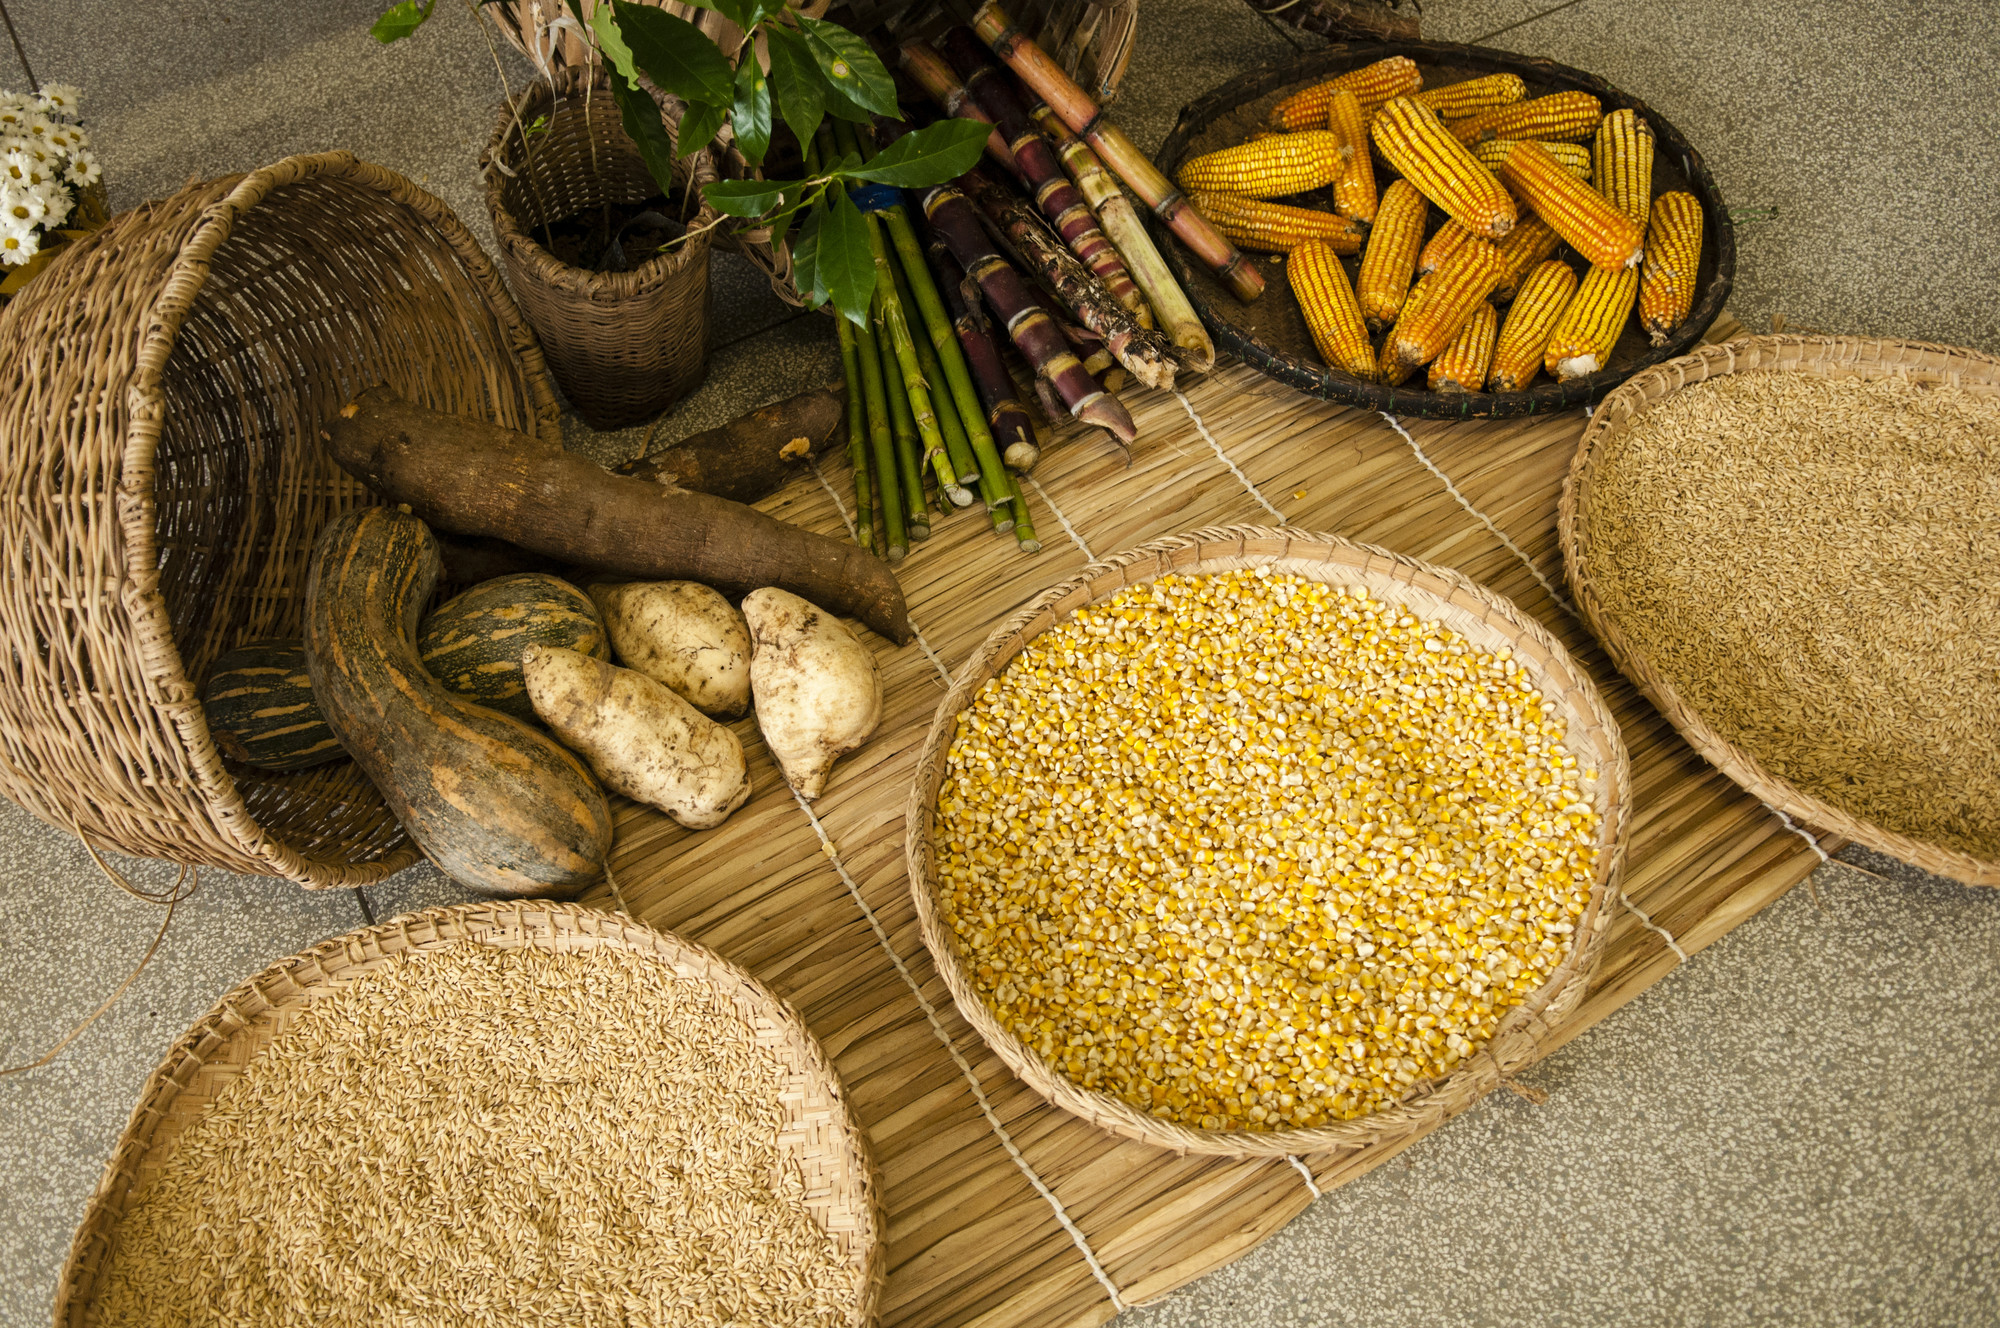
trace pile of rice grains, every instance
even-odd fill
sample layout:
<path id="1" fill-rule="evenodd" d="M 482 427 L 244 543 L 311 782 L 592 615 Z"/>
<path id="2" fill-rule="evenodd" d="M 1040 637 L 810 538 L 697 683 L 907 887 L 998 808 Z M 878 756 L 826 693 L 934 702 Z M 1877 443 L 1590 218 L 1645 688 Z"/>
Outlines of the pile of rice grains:
<path id="1" fill-rule="evenodd" d="M 962 713 L 937 802 L 938 903 L 967 973 L 996 1018 L 1056 1072 L 1160 1118 L 1207 1130 L 1282 1130 L 1364 1117 L 1476 1054 L 1508 1010 L 1544 984 L 1567 955 L 1589 900 L 1599 825 L 1593 780 L 1564 747 L 1565 727 L 1518 661 L 1360 591 L 1263 570 L 1161 577 L 1078 612 L 1030 642 Z"/>
<path id="2" fill-rule="evenodd" d="M 1890 830 L 1988 860 L 2000 858 L 2000 397 L 1902 379 L 1829 378 L 1800 372 L 1752 372 L 1702 381 L 1664 398 L 1603 444 L 1585 513 L 1594 588 L 1612 619 L 1687 705 L 1773 773 L 1835 807 Z"/>
<path id="3" fill-rule="evenodd" d="M 678 977 L 659 959 L 608 948 L 558 954 L 464 943 L 405 955 L 300 1008 L 292 1021 L 170 1146 L 162 1170 L 140 1189 L 122 1224 L 96 1308 L 101 1325 L 470 1324 L 841 1325 L 852 1311 L 858 1279 L 804 1205 L 804 1178 L 779 1145 L 781 1071 L 728 1001 L 704 983 Z"/>

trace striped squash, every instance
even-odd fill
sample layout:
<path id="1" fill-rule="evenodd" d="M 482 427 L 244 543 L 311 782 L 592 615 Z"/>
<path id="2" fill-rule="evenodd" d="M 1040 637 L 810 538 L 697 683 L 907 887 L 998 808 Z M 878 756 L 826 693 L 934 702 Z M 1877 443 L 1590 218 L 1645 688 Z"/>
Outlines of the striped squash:
<path id="1" fill-rule="evenodd" d="M 212 737 L 225 756 L 254 768 L 283 772 L 304 770 L 347 755 L 314 698 L 302 639 L 274 639 L 254 642 L 228 652 L 217 660 L 204 687 L 203 703 Z"/>
<path id="2" fill-rule="evenodd" d="M 423 623 L 417 645 L 423 667 L 449 692 L 529 723 L 537 722 L 522 676 L 521 662 L 531 644 L 565 648 L 608 661 L 612 654 L 598 611 L 589 597 L 567 582 L 547 573 L 524 573 L 483 581 L 438 607 Z"/>

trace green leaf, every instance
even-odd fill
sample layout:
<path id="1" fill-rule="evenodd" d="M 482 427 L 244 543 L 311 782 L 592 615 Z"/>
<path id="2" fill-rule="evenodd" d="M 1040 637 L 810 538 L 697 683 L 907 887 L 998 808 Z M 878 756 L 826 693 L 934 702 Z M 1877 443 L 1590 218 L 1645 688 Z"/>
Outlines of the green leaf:
<path id="1" fill-rule="evenodd" d="M 636 88 L 640 79 L 630 47 L 626 43 L 610 4 L 599 4 L 591 14 L 590 25 L 597 37 L 599 49 L 626 83 Z M 618 84 L 618 79 L 612 79 L 614 89 Z"/>
<path id="2" fill-rule="evenodd" d="M 388 44 L 411 35 L 428 19 L 437 0 L 428 0 L 420 6 L 413 0 L 401 0 L 380 15 L 371 26 L 370 33 L 379 43 Z"/>
<path id="3" fill-rule="evenodd" d="M 619 31 L 629 47 L 634 64 L 660 88 L 689 102 L 728 106 L 733 98 L 733 70 L 716 45 L 692 23 L 654 7 L 627 0 L 611 0 Z"/>
<path id="4" fill-rule="evenodd" d="M 679 155 L 685 157 L 706 146 L 716 136 L 729 112 L 728 104 L 716 105 L 696 103 L 688 106 L 679 128 Z"/>
<path id="5" fill-rule="evenodd" d="M 873 113 L 855 103 L 842 91 L 831 83 L 815 64 L 815 73 L 821 78 L 825 93 L 825 112 L 834 118 L 857 124 L 869 124 L 873 118 Z"/>
<path id="6" fill-rule="evenodd" d="M 733 22 L 747 34 L 761 21 L 780 11 L 784 7 L 783 0 L 686 0 L 697 8 L 711 9 L 722 14 Z"/>
<path id="7" fill-rule="evenodd" d="M 731 120 L 737 146 L 752 167 L 760 167 L 770 143 L 772 127 L 772 109 L 769 84 L 753 52 L 747 54 L 737 69 L 735 79 L 735 97 Z"/>
<path id="8" fill-rule="evenodd" d="M 783 203 L 785 191 L 793 182 L 775 182 L 759 180 L 714 181 L 703 187 L 703 196 L 717 211 L 731 216 L 748 218 L 760 216 Z"/>
<path id="9" fill-rule="evenodd" d="M 808 213 L 797 240 L 791 247 L 794 285 L 809 306 L 816 308 L 827 301 L 828 295 L 820 270 L 819 259 L 820 230 L 826 209 L 822 206 L 816 206 Z"/>
<path id="10" fill-rule="evenodd" d="M 901 187 L 914 188 L 941 183 L 958 177 L 978 162 L 992 126 L 983 122 L 953 118 L 939 121 L 905 135 L 877 154 L 870 162 L 844 172 L 851 178 Z"/>
<path id="11" fill-rule="evenodd" d="M 662 193 L 671 196 L 674 190 L 673 167 L 675 156 L 673 141 L 665 125 L 659 106 L 647 92 L 618 78 L 609 80 L 614 100 L 619 108 L 624 129 L 635 145 Z"/>
<path id="12" fill-rule="evenodd" d="M 825 115 L 827 87 L 802 37 L 788 29 L 772 26 L 766 32 L 771 63 L 770 86 L 780 114 L 803 145 L 810 143 Z"/>
<path id="13" fill-rule="evenodd" d="M 868 230 L 869 223 L 845 191 L 835 187 L 830 207 L 818 228 L 815 263 L 815 286 L 823 286 L 842 314 L 858 326 L 865 327 L 875 284 L 875 266 Z"/>
<path id="14" fill-rule="evenodd" d="M 889 73 L 864 39 L 837 24 L 800 15 L 798 20 L 817 65 L 836 89 L 858 107 L 877 114 L 899 118 L 894 85 Z"/>

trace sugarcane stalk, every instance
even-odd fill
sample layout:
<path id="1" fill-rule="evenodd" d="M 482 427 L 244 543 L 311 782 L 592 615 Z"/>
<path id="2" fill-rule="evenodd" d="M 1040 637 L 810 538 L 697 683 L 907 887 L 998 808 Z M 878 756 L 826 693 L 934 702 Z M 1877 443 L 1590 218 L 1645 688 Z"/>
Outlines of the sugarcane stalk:
<path id="1" fill-rule="evenodd" d="M 1039 553 L 1042 547 L 1034 528 L 1023 489 L 1017 476 L 1010 474 L 1007 478 L 1011 493 L 1011 504 L 1014 517 L 1013 532 L 1022 551 L 1031 554 Z"/>
<path id="2" fill-rule="evenodd" d="M 875 481 L 874 504 L 881 512 L 884 533 L 883 554 L 891 564 L 899 563 L 907 553 L 908 537 L 904 511 L 900 498 L 895 444 L 892 429 L 887 381 L 873 328 L 854 329 L 851 338 L 856 347 L 865 400 Z"/>
<path id="3" fill-rule="evenodd" d="M 975 498 L 967 483 L 976 480 L 979 473 L 966 430 L 960 418 L 928 335 L 916 336 L 912 330 L 911 337 L 919 367 L 945 445 L 942 450 L 928 455 L 938 482 L 940 492 L 955 506 L 969 506 Z M 893 250 L 888 272 L 907 321 L 916 302 L 900 262 L 896 261 Z"/>
<path id="4" fill-rule="evenodd" d="M 978 481 L 984 488 L 997 481 L 1004 469 L 992 422 L 988 418 L 974 376 L 915 229 L 905 209 L 898 207 L 884 213 L 892 243 L 930 345 L 941 369 L 957 418 L 963 427 L 971 459 L 954 457 L 961 486 Z"/>
<path id="5" fill-rule="evenodd" d="M 944 39 L 946 56 L 963 79 L 971 101 L 987 112 L 1007 140 L 1036 205 L 1079 260 L 1095 275 L 1144 328 L 1154 326 L 1154 313 L 1077 187 L 1068 179 L 1051 146 L 1033 124 L 1013 82 L 970 29 L 959 25 L 947 32 Z"/>
<path id="6" fill-rule="evenodd" d="M 1241 301 L 1252 302 L 1262 294 L 1265 280 L 1248 259 L 1230 243 L 1104 114 L 1100 106 L 1031 39 L 1018 30 L 995 0 L 985 0 L 971 22 L 976 33 L 1066 124 L 1095 149 L 1101 158 L 1182 240 L 1193 253 L 1222 277 Z"/>
<path id="7" fill-rule="evenodd" d="M 969 98 L 967 91 L 940 55 L 929 46 L 913 41 L 900 47 L 900 62 L 903 69 L 947 116 L 994 124 L 994 119 L 975 101 Z M 1005 135 L 996 125 L 988 137 L 985 149 L 987 154 L 1025 184 L 1026 180 Z"/>
<path id="8" fill-rule="evenodd" d="M 913 465 L 916 479 L 914 508 L 907 493 L 904 506 L 910 511 L 913 538 L 920 513 L 926 537 L 928 533 L 928 518 L 922 502 L 921 470 L 929 466 L 942 482 L 957 487 L 943 433 L 931 400 L 929 387 L 901 304 L 884 230 L 877 215 L 869 213 L 865 218 L 876 269 L 876 316 L 900 374 L 891 391 L 892 410 L 899 399 L 908 415 L 913 446 L 921 450 Z"/>
<path id="9" fill-rule="evenodd" d="M 884 375 L 900 501 L 907 532 L 912 542 L 929 537 L 929 513 L 924 499 L 921 459 L 922 441 L 914 418 L 906 378 L 896 365 L 897 349 L 885 315 L 879 284 L 872 308 L 872 322 Z"/>
<path id="10" fill-rule="evenodd" d="M 870 483 L 868 471 L 866 409 L 860 377 L 860 366 L 852 325 L 843 317 L 837 317 L 837 331 L 847 392 L 848 459 L 853 470 L 857 513 L 855 520 L 857 541 L 862 548 L 874 553 L 876 545 L 870 511 Z"/>
<path id="11" fill-rule="evenodd" d="M 953 332 L 987 415 L 986 420 L 995 446 L 999 448 L 1006 467 L 1024 473 L 1032 469 L 1041 456 L 1029 416 L 1020 401 L 1012 375 L 1006 369 L 1000 347 L 979 309 L 976 285 L 970 290 L 947 245 L 934 234 L 924 253 L 937 289 L 942 289 L 949 310 Z M 981 490 L 990 496 L 996 490 L 982 466 Z"/>
<path id="12" fill-rule="evenodd" d="M 1094 151 L 1043 102 L 1038 100 L 1028 109 L 1036 124 L 1049 137 L 1068 172 L 1091 207 L 1156 314 L 1158 327 L 1168 335 L 1188 372 L 1206 372 L 1214 368 L 1215 352 L 1212 340 L 1123 189 L 1114 180 Z"/>

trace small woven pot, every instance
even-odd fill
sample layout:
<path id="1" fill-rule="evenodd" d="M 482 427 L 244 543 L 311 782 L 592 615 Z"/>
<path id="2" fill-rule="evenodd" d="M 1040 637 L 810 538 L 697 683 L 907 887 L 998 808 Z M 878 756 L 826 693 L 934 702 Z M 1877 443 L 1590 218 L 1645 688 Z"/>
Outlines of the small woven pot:
<path id="1" fill-rule="evenodd" d="M 688 220 L 689 239 L 628 272 L 595 272 L 562 262 L 534 234 L 547 224 L 601 207 L 638 202 L 658 194 L 660 189 L 625 130 L 602 69 L 573 68 L 530 88 L 502 111 L 483 162 L 486 199 L 509 283 L 563 393 L 591 427 L 606 431 L 650 419 L 697 386 L 706 374 L 709 309 L 708 262 L 716 214 L 705 204 Z M 706 150 L 676 161 L 675 186 L 684 193 L 716 178 Z M 523 126 L 548 121 L 524 143 L 516 127 L 516 112 Z M 678 117 L 668 113 L 669 132 L 678 132 Z"/>
<path id="2" fill-rule="evenodd" d="M 1619 730 L 1591 680 L 1550 632 L 1507 600 L 1454 572 L 1333 536 L 1291 529 L 1231 525 L 1157 541 L 1105 559 L 1036 597 L 993 632 L 956 676 L 927 736 L 906 813 L 906 854 L 921 934 L 961 1013 L 1011 1069 L 1049 1102 L 1115 1134 L 1179 1152 L 1259 1158 L 1343 1149 L 1407 1137 L 1462 1112 L 1514 1071 L 1540 1057 L 1542 1047 L 1582 1000 L 1603 950 L 1614 891 L 1623 863 L 1630 793 L 1629 763 Z M 1601 818 L 1589 904 L 1577 923 L 1570 951 L 1542 986 L 1506 1015 L 1484 1048 L 1442 1079 L 1420 1083 L 1397 1104 L 1354 1120 L 1319 1127 L 1279 1131 L 1214 1131 L 1192 1128 L 1143 1113 L 1115 1096 L 1079 1087 L 998 1023 L 966 971 L 954 937 L 938 912 L 934 847 L 936 801 L 960 713 L 1029 641 L 1080 609 L 1163 575 L 1215 573 L 1260 567 L 1353 588 L 1449 627 L 1480 648 L 1511 648 L 1567 727 L 1566 747 L 1582 766 L 1600 771 L 1590 795 Z"/>
<path id="3" fill-rule="evenodd" d="M 377 500 L 324 456 L 317 432 L 360 389 L 379 383 L 428 408 L 561 440 L 557 406 L 541 357 L 491 264 L 448 208 L 398 174 L 334 151 L 200 184 L 122 215 L 67 250 L 0 314 L 0 466 L 9 498 L 0 508 L 0 620 L 13 647 L 0 681 L 0 790 L 36 816 L 101 848 L 330 887 L 372 884 L 419 858 L 371 782 L 348 760 L 289 775 L 258 771 L 225 760 L 212 741 L 198 696 L 210 664 L 225 651 L 255 639 L 301 635 L 308 560 L 320 528 L 335 515 Z"/>
<path id="4" fill-rule="evenodd" d="M 2000 392 L 2000 358 L 1952 347 L 1924 343 L 1822 336 L 1763 336 L 1708 347 L 1635 377 L 1603 401 L 1584 433 L 1564 485 L 1559 507 L 1559 534 L 1568 581 L 1585 620 L 1621 672 L 1637 686 L 1690 745 L 1732 781 L 1795 820 L 1864 845 L 1926 871 L 1971 885 L 2000 886 L 2000 864 L 1864 821 L 1769 771 L 1753 754 L 1728 740 L 1678 694 L 1671 682 L 1631 640 L 1600 599 L 1593 583 L 1592 485 L 1603 457 L 1631 422 L 1652 405 L 1694 383 L 1737 373 L 1768 371 L 1812 373 L 1828 377 L 1899 378 Z"/>
<path id="5" fill-rule="evenodd" d="M 273 965 L 225 994 L 209 1013 L 178 1040 L 148 1080 L 74 1236 L 57 1291 L 53 1322 L 61 1328 L 84 1328 L 95 1321 L 94 1301 L 118 1239 L 118 1228 L 133 1193 L 158 1169 L 176 1137 L 197 1119 L 219 1091 L 282 1032 L 295 1011 L 402 954 L 467 943 L 502 949 L 534 947 L 553 952 L 622 949 L 659 957 L 680 977 L 702 980 L 727 997 L 786 1075 L 780 1142 L 803 1172 L 808 1206 L 854 1271 L 854 1295 L 847 1325 L 872 1324 L 886 1267 L 883 1220 L 866 1134 L 852 1118 L 841 1083 L 818 1043 L 795 1011 L 742 969 L 702 947 L 614 914 L 546 901 L 493 901 L 430 909 L 336 937 Z"/>

